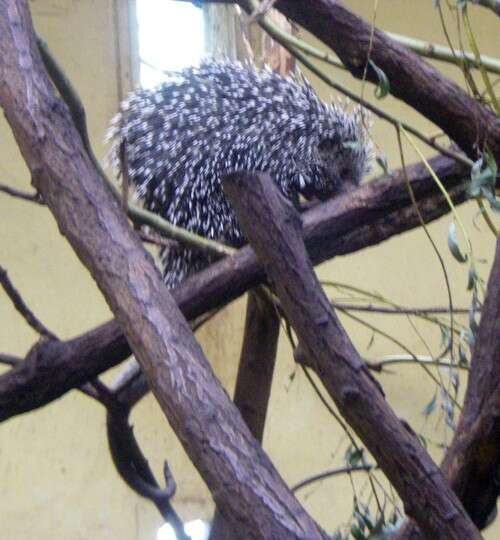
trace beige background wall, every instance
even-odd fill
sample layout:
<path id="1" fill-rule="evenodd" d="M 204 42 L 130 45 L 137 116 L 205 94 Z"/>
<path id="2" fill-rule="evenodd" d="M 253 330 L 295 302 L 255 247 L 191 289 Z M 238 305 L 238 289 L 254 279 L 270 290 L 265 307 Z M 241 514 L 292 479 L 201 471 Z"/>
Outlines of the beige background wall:
<path id="1" fill-rule="evenodd" d="M 106 448 L 104 412 L 101 407 L 75 391 L 48 407 L 0 425 L 0 524 L 3 538 L 22 539 L 154 539 L 161 520 L 153 506 L 131 493 L 114 471 Z M 93 282 L 60 234 L 48 210 L 0 195 L 0 261 L 35 312 L 61 339 L 74 336 L 109 318 L 109 312 Z M 31 4 L 37 29 L 46 40 L 80 92 L 87 109 L 91 138 L 99 157 L 104 156 L 103 138 L 109 118 L 115 113 L 122 88 L 128 87 L 128 61 L 123 39 L 127 25 L 117 25 L 117 8 L 125 8 L 126 1 L 96 0 L 33 0 Z M 291 483 L 341 463 L 346 445 L 330 415 L 321 406 L 300 371 L 296 371 L 288 344 L 282 339 L 264 446 L 286 480 Z M 319 269 L 321 277 L 379 291 L 399 303 L 416 306 L 446 304 L 446 294 L 439 265 L 422 231 L 416 231 L 353 256 L 333 261 Z M 160 471 L 163 460 L 167 458 L 179 485 L 175 503 L 184 518 L 210 517 L 211 510 L 208 495 L 151 396 L 137 407 L 134 418 L 139 437 L 156 471 Z M 436 415 L 426 422 L 421 412 L 435 390 L 421 369 L 405 367 L 381 378 L 391 404 L 416 430 L 431 434 L 435 440 L 443 440 L 443 428 Z M 215 370 L 228 389 L 232 390 L 243 325 L 241 300 L 230 307 L 198 334 Z M 437 18 L 430 1 L 380 0 L 376 24 L 384 28 L 422 38 L 442 41 Z M 346 478 L 319 484 L 302 492 L 303 503 L 329 531 L 347 518 L 351 509 L 350 488 Z M 37 338 L 0 293 L 0 351 L 23 356 Z M 22 189 L 30 189 L 30 178 L 3 118 L 0 122 L 0 181 Z M 452 283 L 456 305 L 467 306 L 469 299 L 465 291 L 466 269 L 449 257 L 445 239 L 450 218 L 446 217 L 430 229 L 445 259 Z M 475 27 L 483 53 L 498 54 L 500 50 L 498 23 L 483 11 L 473 10 Z M 368 351 L 371 333 L 349 320 L 345 323 L 359 349 L 369 357 L 400 352 L 394 345 L 378 337 Z M 413 351 L 426 355 L 425 346 L 404 318 L 374 318 L 369 320 L 400 336 Z M 477 258 L 491 259 L 493 240 L 479 221 L 480 233 L 470 223 L 477 209 L 470 205 L 459 210 L 473 238 Z M 399 166 L 392 129 L 376 120 L 373 132 L 376 141 L 394 168 Z M 381 104 L 423 129 L 434 132 L 428 123 L 389 97 Z M 349 1 L 356 11 L 371 19 L 372 2 Z M 433 345 L 439 344 L 436 332 L 420 322 L 417 329 Z M 359 83 L 340 72 L 337 77 L 359 90 Z M 499 524 L 484 535 L 488 540 L 499 538 Z M 459 71 L 448 68 L 446 72 L 460 80 Z M 481 271 L 486 278 L 488 265 L 484 264 Z M 408 161 L 414 161 L 414 155 L 408 150 Z M 331 93 L 321 87 L 325 98 Z"/>

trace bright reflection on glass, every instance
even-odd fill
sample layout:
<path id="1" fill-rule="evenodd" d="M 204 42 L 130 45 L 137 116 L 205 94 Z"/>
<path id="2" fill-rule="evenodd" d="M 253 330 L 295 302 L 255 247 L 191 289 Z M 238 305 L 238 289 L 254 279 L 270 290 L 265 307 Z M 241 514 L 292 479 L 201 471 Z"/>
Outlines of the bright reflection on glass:
<path id="1" fill-rule="evenodd" d="M 184 528 L 186 533 L 191 537 L 191 540 L 207 540 L 209 535 L 209 525 L 205 522 L 199 519 L 197 519 L 185 524 Z M 157 536 L 157 540 L 178 540 L 178 539 L 172 527 L 167 523 L 162 526 L 158 531 Z"/>
<path id="2" fill-rule="evenodd" d="M 160 83 L 165 77 L 161 70 L 179 70 L 186 66 L 198 64 L 203 53 L 203 25 L 202 10 L 189 2 L 183 2 L 168 0 L 137 0 L 136 6 L 137 12 L 139 49 L 141 62 L 140 71 L 141 86 L 150 88 Z"/>

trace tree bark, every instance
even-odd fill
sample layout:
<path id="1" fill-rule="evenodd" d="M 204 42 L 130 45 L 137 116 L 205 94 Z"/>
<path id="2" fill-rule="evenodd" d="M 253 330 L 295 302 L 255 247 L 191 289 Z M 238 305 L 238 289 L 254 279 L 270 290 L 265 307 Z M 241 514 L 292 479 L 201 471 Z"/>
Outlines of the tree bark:
<path id="1" fill-rule="evenodd" d="M 43 341 L 36 344 L 24 362 L 0 376 L 0 421 L 44 405 L 126 359 L 132 352 L 116 321 L 110 321 L 85 334 L 56 346 Z M 371 182 L 351 193 L 319 205 L 303 214 L 304 234 L 313 262 L 318 264 L 334 256 L 348 254 L 378 243 L 421 225 L 411 201 L 402 171 L 397 171 L 392 178 Z M 252 249 L 247 246 L 234 256 L 220 261 L 189 279 L 171 293 L 186 318 L 192 319 L 211 309 L 225 304 L 261 282 L 265 276 Z M 407 168 L 408 176 L 425 221 L 429 222 L 447 213 L 449 208 L 424 165 L 418 164 Z M 466 200 L 466 187 L 463 179 L 466 174 L 464 167 L 445 157 L 430 159 L 430 164 L 449 191 L 455 205 Z M 43 373 L 38 373 L 38 364 L 43 366 Z"/>
<path id="2" fill-rule="evenodd" d="M 316 372 L 341 413 L 371 453 L 402 499 L 407 515 L 413 517 L 428 540 L 448 539 L 481 539 L 480 535 L 456 496 L 446 483 L 440 470 L 421 445 L 414 433 L 401 422 L 386 402 L 380 387 L 372 377 L 340 323 L 314 272 L 303 241 L 300 218 L 293 205 L 282 196 L 278 188 L 269 176 L 261 173 L 251 174 L 240 173 L 228 176 L 223 183 L 225 192 L 234 208 L 245 235 L 261 260 L 281 302 L 282 307 L 295 330 L 310 365 Z"/>
<path id="3" fill-rule="evenodd" d="M 116 321 L 110 321 L 87 333 L 56 346 L 43 341 L 36 344 L 24 362 L 0 376 L 0 421 L 44 405 L 126 359 L 132 352 Z M 392 178 L 371 182 L 351 193 L 319 205 L 303 214 L 304 234 L 313 262 L 318 264 L 334 256 L 348 254 L 378 243 L 421 225 L 411 201 L 402 171 L 397 171 Z M 247 246 L 234 256 L 220 261 L 189 279 L 171 293 L 186 318 L 193 319 L 207 311 L 225 304 L 262 282 L 264 274 L 252 249 Z M 407 168 L 408 176 L 425 221 L 429 222 L 447 213 L 449 208 L 424 165 L 418 164 Z M 463 179 L 466 174 L 464 167 L 445 157 L 430 159 L 430 164 L 449 191 L 455 205 L 466 200 L 466 188 Z M 38 364 L 43 366 L 43 373 L 38 373 Z"/>
<path id="4" fill-rule="evenodd" d="M 27 0 L 0 0 L 0 103 L 39 191 L 56 218 L 60 230 L 94 278 L 124 332 L 156 398 L 190 458 L 206 482 L 224 516 L 248 539 L 327 539 L 326 535 L 306 513 L 279 476 L 269 459 L 255 440 L 214 375 L 191 331 L 134 231 L 130 227 L 122 210 L 114 199 L 87 155 L 67 109 L 55 95 L 39 56 Z"/>
<path id="5" fill-rule="evenodd" d="M 441 467 L 446 478 L 463 503 L 465 508 L 478 527 L 482 528 L 486 526 L 491 515 L 495 510 L 497 498 L 500 492 L 498 481 L 498 473 L 500 466 L 500 240 L 497 240 L 495 260 L 489 277 L 486 296 L 474 347 L 468 384 L 464 404 L 453 440 L 446 453 Z M 408 520 L 395 536 L 395 540 L 415 540 L 423 538 L 414 523 Z"/>
<path id="6" fill-rule="evenodd" d="M 336 53 L 353 76 L 362 79 L 368 59 L 385 73 L 389 81 L 391 94 L 409 105 L 437 125 L 473 159 L 477 159 L 478 153 L 488 146 L 496 157 L 496 162 L 500 163 L 500 125 L 495 114 L 472 98 L 459 86 L 413 52 L 398 44 L 384 33 L 375 28 L 373 34 L 371 25 L 355 14 L 339 0 L 279 0 L 273 5 L 282 13 L 317 37 Z M 369 64 L 367 74 L 368 80 L 378 83 L 377 74 Z M 247 0 L 237 0 L 248 12 L 249 6 Z"/>
<path id="7" fill-rule="evenodd" d="M 240 412 L 244 421 L 257 441 L 262 443 L 265 423 L 270 395 L 277 350 L 280 326 L 280 320 L 275 307 L 269 299 L 257 291 L 251 291 L 248 295 L 244 336 L 234 394 L 233 402 Z M 209 540 L 237 540 L 242 537 L 237 532 L 222 516 L 220 512 L 216 510 L 210 533 Z"/>

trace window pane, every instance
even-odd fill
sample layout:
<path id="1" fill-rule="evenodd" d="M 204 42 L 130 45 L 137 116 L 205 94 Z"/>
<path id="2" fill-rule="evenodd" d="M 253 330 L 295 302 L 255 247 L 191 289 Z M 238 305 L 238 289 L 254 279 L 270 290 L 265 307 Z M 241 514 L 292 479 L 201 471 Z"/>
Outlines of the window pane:
<path id="1" fill-rule="evenodd" d="M 188 65 L 199 64 L 203 51 L 203 27 L 202 10 L 194 6 L 189 2 L 181 2 L 170 0 L 137 0 L 137 16 L 139 32 L 139 52 L 141 61 L 140 78 L 142 87 L 151 87 L 156 85 L 164 79 L 163 70 L 178 70 Z"/>

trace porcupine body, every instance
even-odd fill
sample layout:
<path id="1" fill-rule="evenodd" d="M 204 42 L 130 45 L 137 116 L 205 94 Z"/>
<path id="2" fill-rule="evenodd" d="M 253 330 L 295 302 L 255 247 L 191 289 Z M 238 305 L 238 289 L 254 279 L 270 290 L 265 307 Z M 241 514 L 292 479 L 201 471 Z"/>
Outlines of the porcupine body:
<path id="1" fill-rule="evenodd" d="M 140 90 L 130 96 L 113 121 L 110 135 L 114 142 L 113 161 L 119 167 L 119 148 L 124 145 L 128 166 L 128 175 L 145 207 L 172 223 L 200 235 L 238 247 L 245 243 L 234 213 L 224 195 L 220 179 L 226 174 L 237 171 L 267 171 L 286 197 L 297 203 L 299 195 L 324 199 L 357 185 L 368 170 L 371 156 L 371 144 L 364 127 L 360 108 L 351 115 L 341 106 L 323 103 L 307 82 L 283 77 L 276 73 L 232 62 L 205 61 L 198 67 L 171 74 L 167 81 L 156 88 Z M 187 276 L 201 269 L 211 262 L 205 253 L 178 246 L 163 249 L 161 255 L 166 285 L 172 288 Z"/>

